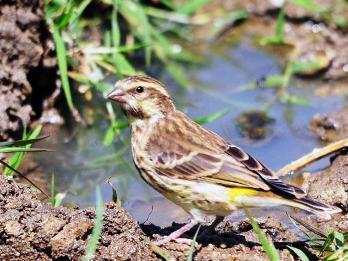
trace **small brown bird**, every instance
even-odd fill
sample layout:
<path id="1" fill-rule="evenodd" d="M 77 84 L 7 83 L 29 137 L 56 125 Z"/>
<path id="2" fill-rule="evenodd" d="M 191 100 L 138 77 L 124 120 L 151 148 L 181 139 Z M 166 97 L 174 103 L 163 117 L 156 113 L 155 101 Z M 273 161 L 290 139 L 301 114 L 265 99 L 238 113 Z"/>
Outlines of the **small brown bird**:
<path id="1" fill-rule="evenodd" d="M 191 222 L 156 243 L 162 244 L 172 240 L 179 241 L 179 237 L 198 223 L 203 221 L 205 216 L 225 217 L 238 208 L 249 207 L 268 207 L 285 205 L 305 210 L 327 219 L 334 213 L 341 212 L 338 208 L 314 201 L 306 197 L 305 192 L 298 188 L 285 183 L 276 177 L 273 172 L 262 163 L 241 149 L 212 132 L 197 124 L 183 113 L 177 110 L 164 85 L 156 79 L 146 76 L 131 76 L 117 82 L 113 91 L 107 97 L 119 104 L 130 122 L 133 158 L 135 165 L 144 181 L 161 193 L 167 198 L 180 206 L 192 216 Z"/>

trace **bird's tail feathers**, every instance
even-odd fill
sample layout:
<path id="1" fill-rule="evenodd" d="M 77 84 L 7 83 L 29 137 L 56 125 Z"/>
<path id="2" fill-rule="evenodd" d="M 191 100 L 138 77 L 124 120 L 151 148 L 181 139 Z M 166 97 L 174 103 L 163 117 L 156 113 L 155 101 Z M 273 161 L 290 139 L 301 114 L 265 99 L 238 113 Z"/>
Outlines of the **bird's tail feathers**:
<path id="1" fill-rule="evenodd" d="M 289 200 L 289 205 L 295 207 L 305 210 L 314 214 L 323 219 L 327 220 L 331 219 L 331 215 L 337 213 L 341 212 L 341 209 L 337 207 L 328 205 L 308 198 L 301 198 L 299 199 L 295 199 Z"/>

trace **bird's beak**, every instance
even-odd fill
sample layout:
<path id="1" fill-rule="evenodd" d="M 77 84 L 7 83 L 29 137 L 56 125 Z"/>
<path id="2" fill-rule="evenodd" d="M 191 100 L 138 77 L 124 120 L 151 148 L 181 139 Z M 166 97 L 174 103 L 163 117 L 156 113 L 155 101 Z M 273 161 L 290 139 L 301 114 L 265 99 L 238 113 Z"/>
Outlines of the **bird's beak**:
<path id="1" fill-rule="evenodd" d="M 113 91 L 108 94 L 106 98 L 107 98 L 111 100 L 116 102 L 121 103 L 125 102 L 125 92 L 123 90 L 116 88 Z"/>

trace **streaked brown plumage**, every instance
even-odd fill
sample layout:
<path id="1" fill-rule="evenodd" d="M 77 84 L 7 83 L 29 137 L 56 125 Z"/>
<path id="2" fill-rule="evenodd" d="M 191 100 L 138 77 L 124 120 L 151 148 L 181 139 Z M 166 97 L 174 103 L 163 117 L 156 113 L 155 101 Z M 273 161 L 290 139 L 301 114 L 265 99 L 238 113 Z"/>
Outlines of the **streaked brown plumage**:
<path id="1" fill-rule="evenodd" d="M 339 209 L 308 199 L 302 190 L 279 180 L 270 169 L 241 149 L 225 140 L 216 134 L 195 123 L 187 116 L 176 109 L 174 104 L 164 85 L 157 80 L 147 76 L 132 76 L 117 82 L 113 91 L 107 97 L 118 103 L 130 121 L 132 136 L 132 150 L 134 162 L 142 178 L 151 186 L 168 198 L 186 210 L 193 218 L 191 222 L 158 243 L 161 244 L 176 238 L 202 220 L 206 215 L 227 216 L 237 208 L 246 207 L 265 207 L 279 205 L 286 205 L 303 209 L 322 217 L 329 218 L 331 214 L 339 212 Z"/>

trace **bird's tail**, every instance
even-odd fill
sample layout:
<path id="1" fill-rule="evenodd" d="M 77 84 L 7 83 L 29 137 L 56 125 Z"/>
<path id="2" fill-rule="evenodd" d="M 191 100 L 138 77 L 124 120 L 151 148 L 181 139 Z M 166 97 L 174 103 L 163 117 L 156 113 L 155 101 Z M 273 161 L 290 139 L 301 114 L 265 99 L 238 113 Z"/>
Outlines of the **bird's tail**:
<path id="1" fill-rule="evenodd" d="M 337 207 L 328 205 L 305 197 L 304 198 L 288 200 L 287 205 L 289 205 L 293 207 L 299 208 L 312 213 L 323 219 L 327 220 L 331 219 L 331 215 L 337 213 L 341 212 L 341 209 Z"/>

